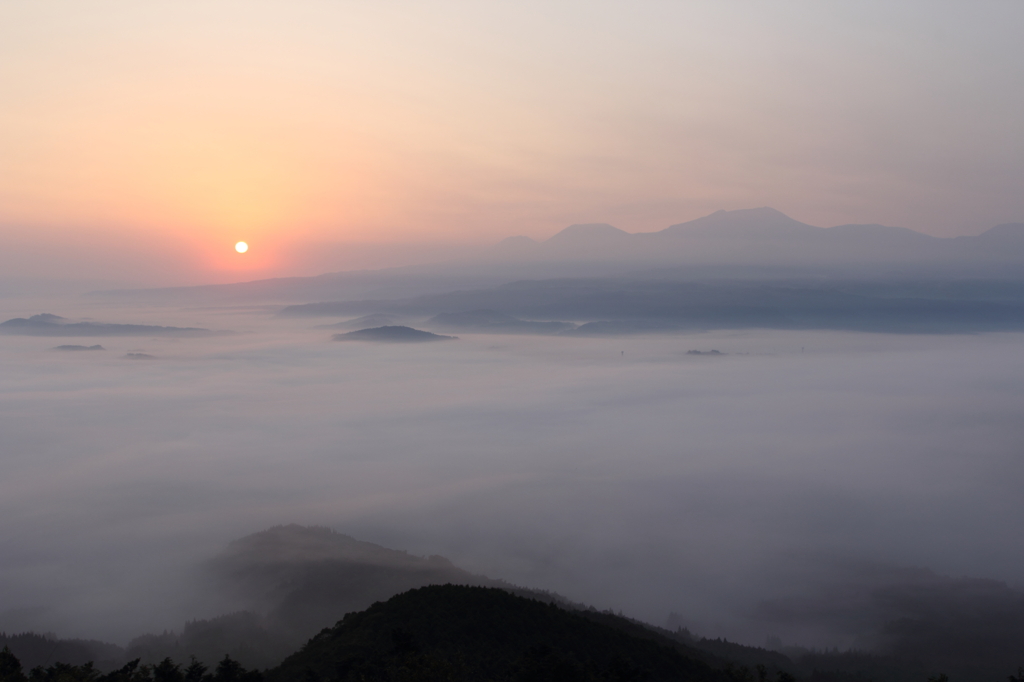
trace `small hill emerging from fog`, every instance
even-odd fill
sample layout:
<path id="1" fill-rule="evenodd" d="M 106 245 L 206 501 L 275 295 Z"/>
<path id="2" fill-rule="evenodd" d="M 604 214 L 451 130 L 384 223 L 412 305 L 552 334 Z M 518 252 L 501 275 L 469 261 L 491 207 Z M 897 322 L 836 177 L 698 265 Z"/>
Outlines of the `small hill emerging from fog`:
<path id="1" fill-rule="evenodd" d="M 0 324 L 0 334 L 14 335 L 79 337 L 84 336 L 160 336 L 183 337 L 202 337 L 211 336 L 216 333 L 208 329 L 185 327 L 187 328 L 150 325 L 104 323 L 92 322 L 73 322 L 63 317 L 47 313 L 43 313 L 26 318 L 13 318 Z"/>
<path id="2" fill-rule="evenodd" d="M 638 628 L 627 620 L 604 614 L 600 623 L 581 612 L 574 612 L 491 588 L 444 585 L 413 590 L 376 604 L 361 613 L 348 614 L 339 624 L 322 632 L 266 676 L 268 682 L 281 682 L 304 679 L 359 680 L 423 679 L 452 680 L 557 680 L 586 682 L 592 680 L 707 681 L 731 679 L 701 660 L 698 652 L 668 638 Z"/>
<path id="3" fill-rule="evenodd" d="M 343 334 L 336 334 L 331 337 L 335 341 L 363 341 L 393 343 L 415 343 L 456 340 L 457 337 L 440 335 L 404 326 L 383 326 L 374 328 L 363 329 Z"/>

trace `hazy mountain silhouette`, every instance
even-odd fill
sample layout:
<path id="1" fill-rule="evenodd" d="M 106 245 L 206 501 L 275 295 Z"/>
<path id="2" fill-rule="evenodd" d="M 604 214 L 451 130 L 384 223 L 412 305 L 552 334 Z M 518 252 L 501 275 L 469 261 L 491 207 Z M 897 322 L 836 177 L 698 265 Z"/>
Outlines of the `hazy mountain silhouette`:
<path id="1" fill-rule="evenodd" d="M 208 562 L 204 569 L 213 590 L 229 595 L 243 610 L 213 618 L 187 622 L 181 631 L 142 635 L 132 640 L 122 654 L 125 661 L 140 657 L 144 663 L 156 663 L 166 657 L 185 662 L 192 656 L 211 666 L 227 654 L 248 667 L 266 668 L 277 664 L 319 631 L 336 623 L 347 613 L 359 611 L 402 592 L 427 585 L 454 584 L 496 587 L 534 599 L 568 605 L 568 601 L 558 595 L 524 588 L 462 570 L 441 556 L 421 557 L 355 539 L 326 528 L 292 525 L 276 527 L 233 541 L 222 553 Z"/>
<path id="2" fill-rule="evenodd" d="M 556 257 L 576 260 L 583 259 L 607 260 L 615 250 L 632 243 L 633 235 L 607 224 L 578 224 L 569 226 L 542 243 L 536 255 L 542 255 L 549 258 Z"/>
<path id="3" fill-rule="evenodd" d="M 397 317 L 381 314 L 370 314 L 352 319 L 346 320 L 330 325 L 320 325 L 316 328 L 325 329 L 341 329 L 356 330 L 388 326 L 395 326 L 397 322 Z"/>
<path id="4" fill-rule="evenodd" d="M 1017 224 L 999 226 L 978 237 L 936 238 L 904 228 L 875 225 L 842 225 L 825 229 L 799 222 L 774 209 L 766 208 L 722 211 L 655 232 L 630 234 L 605 224 L 574 225 L 531 248 L 496 249 L 506 257 L 545 260 L 594 260 L 655 267 L 669 265 L 715 267 L 750 267 L 820 271 L 824 269 L 852 274 L 902 273 L 1020 277 L 1013 268 L 1024 264 L 1024 228 Z"/>
<path id="5" fill-rule="evenodd" d="M 429 319 L 426 325 L 445 330 L 488 333 L 554 334 L 574 329 L 576 324 L 557 321 L 527 321 L 492 310 L 474 310 L 460 313 L 441 313 Z"/>
<path id="6" fill-rule="evenodd" d="M 100 351 L 105 350 L 102 345 L 97 344 L 90 346 L 69 344 L 71 345 L 61 345 L 57 346 L 52 350 L 65 351 Z"/>
<path id="7" fill-rule="evenodd" d="M 1007 244 L 1016 245 L 1022 240 L 1024 240 L 1024 223 L 1011 223 L 1007 224 L 1002 224 L 994 227 L 974 239 L 961 237 L 955 239 L 974 241 L 980 243 L 995 245 Z"/>
<path id="8" fill-rule="evenodd" d="M 756 238 L 807 237 L 817 236 L 822 229 L 798 221 L 772 208 L 764 207 L 729 211 L 719 210 L 709 215 L 690 221 L 673 225 L 659 232 L 648 233 L 648 236 L 669 237 L 682 237 L 689 236 L 707 238 Z"/>
<path id="9" fill-rule="evenodd" d="M 224 588 L 235 592 L 254 609 L 266 613 L 269 626 L 304 638 L 333 623 L 345 613 L 363 609 L 374 603 L 414 587 L 447 583 L 512 587 L 506 583 L 463 571 L 441 556 L 420 557 L 366 542 L 323 528 L 290 525 L 272 528 L 232 542 L 223 554 L 210 562 L 209 569 Z"/>
<path id="10" fill-rule="evenodd" d="M 91 322 L 73 322 L 56 315 L 46 313 L 24 318 L 13 318 L 0 324 L 0 334 L 42 336 L 153 336 L 198 337 L 212 336 L 217 333 L 207 329 L 171 327 L 148 325 L 103 323 Z"/>
<path id="11" fill-rule="evenodd" d="M 358 341 L 396 343 L 414 343 L 444 341 L 456 340 L 457 337 L 440 335 L 404 326 L 385 326 L 375 328 L 363 329 L 343 334 L 336 334 L 331 337 L 335 341 Z"/>
<path id="12" fill-rule="evenodd" d="M 527 236 L 520 235 L 508 237 L 502 240 L 494 247 L 496 252 L 500 254 L 512 256 L 521 255 L 528 255 L 532 253 L 537 249 L 539 242 Z"/>
<path id="13" fill-rule="evenodd" d="M 301 303 L 316 301 L 386 300 L 490 287 L 522 279 L 580 278 L 639 276 L 658 269 L 663 277 L 675 269 L 674 277 L 692 279 L 721 278 L 771 281 L 799 277 L 851 279 L 946 279 L 951 278 L 1024 279 L 1024 223 L 998 225 L 982 235 L 939 239 L 904 228 L 875 225 L 844 225 L 822 228 L 801 223 L 770 207 L 718 212 L 655 232 L 630 234 L 606 224 L 572 225 L 541 243 L 527 237 L 511 237 L 469 259 L 378 270 L 328 273 L 314 277 L 280 278 L 230 284 L 95 293 L 103 296 L 154 301 Z"/>

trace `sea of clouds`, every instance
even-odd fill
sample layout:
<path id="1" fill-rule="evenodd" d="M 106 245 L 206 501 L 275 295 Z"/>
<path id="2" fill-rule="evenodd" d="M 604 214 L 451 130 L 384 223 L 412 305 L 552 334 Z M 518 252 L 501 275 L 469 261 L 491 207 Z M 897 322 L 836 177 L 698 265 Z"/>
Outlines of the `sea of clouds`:
<path id="1" fill-rule="evenodd" d="M 768 634 L 808 644 L 847 646 L 856 641 L 857 627 L 814 628 L 766 620 L 765 602 L 827 594 L 883 573 L 918 567 L 946 575 L 990 578 L 1023 587 L 1024 467 L 1024 334 L 908 335 L 757 330 L 600 338 L 463 335 L 460 341 L 417 345 L 335 344 L 308 320 L 278 320 L 261 309 L 180 310 L 115 308 L 69 300 L 45 309 L 7 300 L 4 318 L 39 312 L 98 319 L 236 330 L 236 334 L 204 339 L 0 337 L 0 631 L 32 630 L 124 642 L 141 632 L 177 628 L 187 619 L 212 616 L 237 606 L 199 588 L 198 565 L 236 538 L 281 523 L 321 524 L 365 540 L 419 554 L 442 554 L 460 567 L 661 624 L 671 615 L 698 633 L 763 644 Z M 50 348 L 61 343 L 104 344 L 105 351 L 59 352 Z M 127 359 L 128 352 L 151 354 L 153 359 Z M 687 354 L 715 348 L 721 356 Z"/>

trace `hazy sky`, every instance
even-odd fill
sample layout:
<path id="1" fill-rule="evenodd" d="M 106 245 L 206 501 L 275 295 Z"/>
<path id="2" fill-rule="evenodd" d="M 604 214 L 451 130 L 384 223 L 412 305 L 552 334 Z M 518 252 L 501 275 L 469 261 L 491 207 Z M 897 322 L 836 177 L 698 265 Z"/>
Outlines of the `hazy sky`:
<path id="1" fill-rule="evenodd" d="M 977 233 L 997 223 L 1024 220 L 1024 127 L 1024 45 L 1018 37 L 1024 14 L 1021 2 L 528 2 L 113 2 L 61 3 L 24 0 L 0 4 L 0 265 L 6 277 L 103 277 L 153 283 L 244 279 L 268 273 L 316 274 L 328 268 L 317 254 L 337 252 L 337 269 L 373 263 L 356 244 L 396 244 L 489 243 L 515 233 L 545 238 L 570 222 L 608 222 L 633 232 L 654 230 L 717 210 L 770 205 L 812 225 L 879 221 L 942 236 Z M 243 258 L 230 249 L 241 238 L 253 246 Z"/>

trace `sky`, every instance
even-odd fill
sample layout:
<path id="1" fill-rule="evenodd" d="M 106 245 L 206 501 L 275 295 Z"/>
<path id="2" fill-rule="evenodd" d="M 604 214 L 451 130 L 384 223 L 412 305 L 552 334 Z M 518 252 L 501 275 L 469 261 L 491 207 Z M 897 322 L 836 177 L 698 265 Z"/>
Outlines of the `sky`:
<path id="1" fill-rule="evenodd" d="M 718 210 L 770 206 L 810 224 L 879 223 L 907 227 L 937 236 L 976 234 L 996 224 L 1024 220 L 1024 196 L 1018 190 L 1024 167 L 1024 47 L 1018 39 L 1024 8 L 1020 2 L 516 2 L 125 2 L 63 3 L 16 0 L 0 5 L 0 262 L 5 279 L 93 279 L 145 285 L 229 281 L 405 263 L 518 234 L 544 239 L 572 222 L 608 222 L 632 232 L 656 230 Z M 252 247 L 243 257 L 231 249 L 241 239 Z"/>

